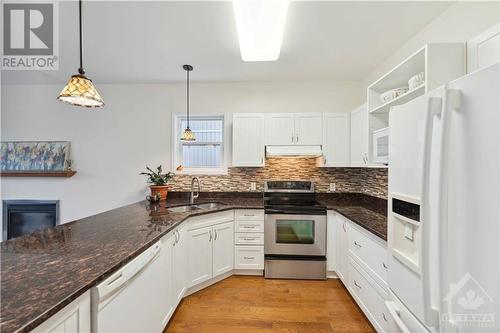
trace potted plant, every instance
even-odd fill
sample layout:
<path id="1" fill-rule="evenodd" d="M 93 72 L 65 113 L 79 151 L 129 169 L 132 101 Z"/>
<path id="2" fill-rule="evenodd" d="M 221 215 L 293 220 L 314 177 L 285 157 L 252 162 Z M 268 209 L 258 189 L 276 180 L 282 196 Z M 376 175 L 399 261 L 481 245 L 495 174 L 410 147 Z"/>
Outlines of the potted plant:
<path id="1" fill-rule="evenodd" d="M 168 188 L 167 184 L 169 180 L 173 178 L 173 173 L 169 172 L 165 173 L 162 173 L 162 167 L 161 165 L 157 167 L 156 171 L 154 171 L 146 165 L 147 172 L 142 172 L 139 174 L 148 176 L 148 183 L 153 184 L 150 185 L 151 197 L 155 198 L 159 196 L 160 200 L 164 200 L 167 198 Z"/>

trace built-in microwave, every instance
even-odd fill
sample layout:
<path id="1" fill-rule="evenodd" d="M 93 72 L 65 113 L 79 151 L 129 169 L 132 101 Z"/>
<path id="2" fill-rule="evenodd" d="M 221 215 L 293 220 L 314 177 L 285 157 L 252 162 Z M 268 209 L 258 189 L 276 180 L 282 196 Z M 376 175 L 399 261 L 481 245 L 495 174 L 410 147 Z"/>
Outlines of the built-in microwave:
<path id="1" fill-rule="evenodd" d="M 388 164 L 389 152 L 389 127 L 380 129 L 373 132 L 373 162 L 383 164 Z"/>

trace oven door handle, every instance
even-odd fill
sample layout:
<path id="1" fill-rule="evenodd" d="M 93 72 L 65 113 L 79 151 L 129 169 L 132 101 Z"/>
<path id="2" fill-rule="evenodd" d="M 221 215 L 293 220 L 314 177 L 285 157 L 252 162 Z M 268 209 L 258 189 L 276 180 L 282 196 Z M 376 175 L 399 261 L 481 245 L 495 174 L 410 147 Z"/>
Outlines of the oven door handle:
<path id="1" fill-rule="evenodd" d="M 323 213 L 323 211 L 309 211 L 311 212 L 293 210 L 281 209 L 273 209 L 269 208 L 265 209 L 265 215 L 275 214 L 296 215 L 318 216 L 325 216 L 326 214 L 326 208 Z"/>

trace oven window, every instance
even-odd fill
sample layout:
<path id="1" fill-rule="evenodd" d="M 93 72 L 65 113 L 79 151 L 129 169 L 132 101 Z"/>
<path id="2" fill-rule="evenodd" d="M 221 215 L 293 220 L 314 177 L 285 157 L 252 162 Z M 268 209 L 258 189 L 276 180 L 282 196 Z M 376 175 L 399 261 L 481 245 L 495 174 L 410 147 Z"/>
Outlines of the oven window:
<path id="1" fill-rule="evenodd" d="M 276 243 L 297 244 L 314 244 L 314 220 L 293 220 L 277 219 L 276 222 Z"/>

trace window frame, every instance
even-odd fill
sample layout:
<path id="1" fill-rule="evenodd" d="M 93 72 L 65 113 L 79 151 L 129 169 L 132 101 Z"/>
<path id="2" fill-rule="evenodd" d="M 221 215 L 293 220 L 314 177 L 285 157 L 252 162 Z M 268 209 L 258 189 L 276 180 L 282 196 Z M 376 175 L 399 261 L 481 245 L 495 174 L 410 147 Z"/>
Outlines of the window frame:
<path id="1" fill-rule="evenodd" d="M 199 168 L 188 168 L 184 167 L 183 170 L 179 170 L 175 169 L 181 164 L 182 157 L 181 156 L 181 144 L 179 139 L 180 135 L 184 129 L 180 128 L 182 119 L 186 119 L 186 115 L 180 113 L 172 115 L 172 122 L 171 126 L 172 130 L 171 146 L 172 146 L 171 150 L 172 172 L 176 174 L 197 175 L 227 175 L 228 171 L 228 153 L 230 149 L 228 145 L 229 141 L 229 125 L 226 119 L 230 119 L 224 114 L 191 114 L 189 119 L 213 119 L 217 118 L 222 120 L 223 124 L 222 129 L 222 136 L 223 140 L 220 144 L 221 148 L 221 166 L 212 168 L 211 167 Z"/>

